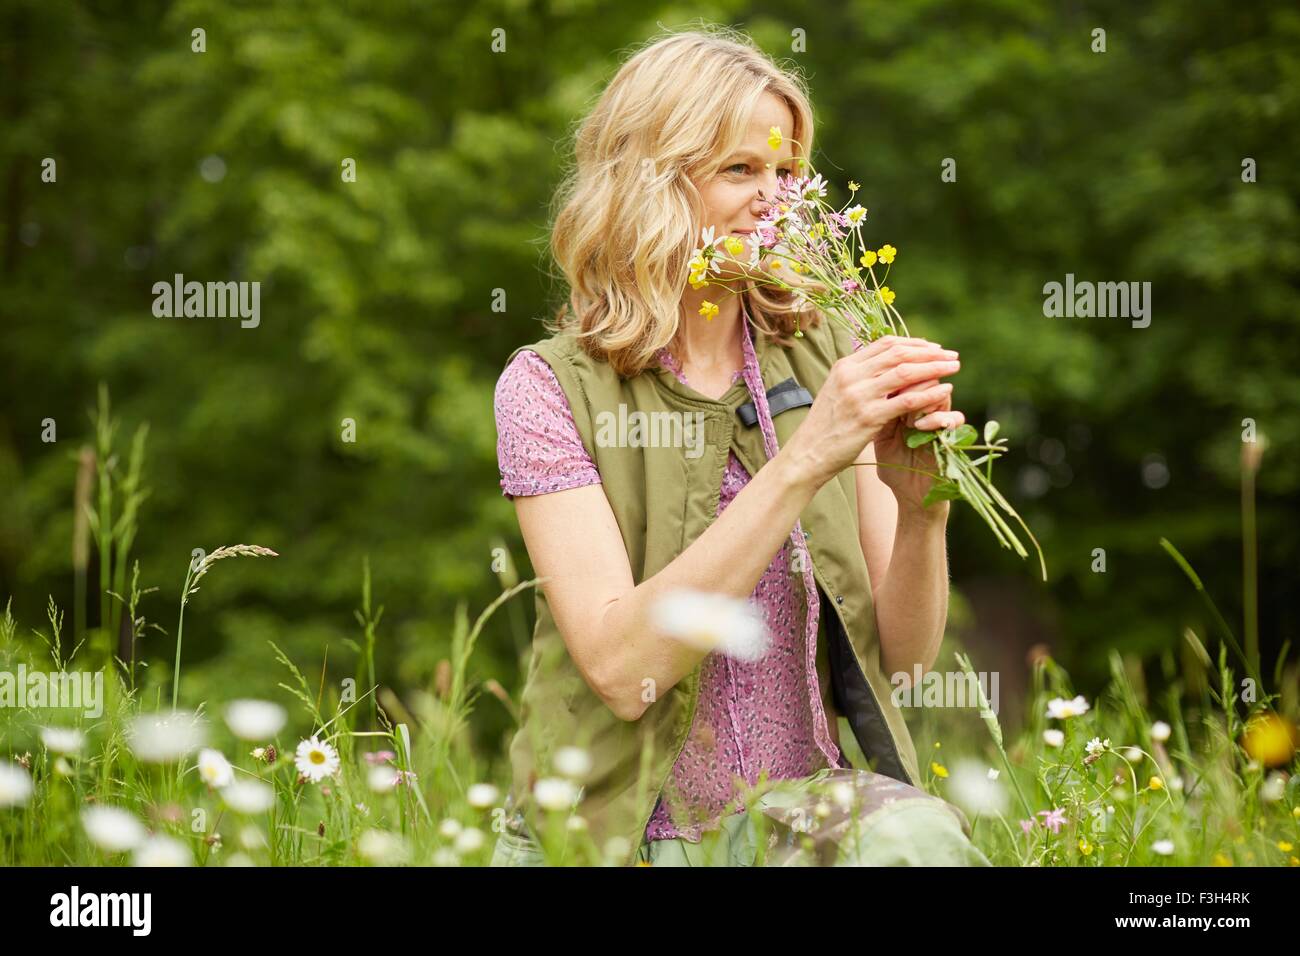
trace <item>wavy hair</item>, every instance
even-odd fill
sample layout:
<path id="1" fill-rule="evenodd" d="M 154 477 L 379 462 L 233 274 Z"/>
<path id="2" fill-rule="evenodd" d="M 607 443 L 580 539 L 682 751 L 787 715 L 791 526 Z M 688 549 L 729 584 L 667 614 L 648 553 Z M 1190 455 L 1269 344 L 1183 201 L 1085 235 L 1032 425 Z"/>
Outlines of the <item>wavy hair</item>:
<path id="1" fill-rule="evenodd" d="M 795 156 L 809 158 L 813 136 L 813 110 L 801 77 L 780 67 L 743 34 L 722 26 L 672 33 L 651 39 L 622 65 L 576 131 L 574 162 L 556 194 L 550 249 L 568 287 L 567 298 L 547 329 L 575 333 L 587 354 L 608 362 L 621 377 L 632 377 L 654 364 L 656 351 L 672 342 L 683 316 L 682 300 L 691 252 L 697 247 L 705 206 L 692 180 L 710 174 L 743 140 L 751 112 L 766 91 L 785 101 L 794 119 Z M 796 321 L 816 327 L 822 316 L 787 292 L 744 280 L 741 288 L 756 329 L 784 345 L 792 345 Z"/>

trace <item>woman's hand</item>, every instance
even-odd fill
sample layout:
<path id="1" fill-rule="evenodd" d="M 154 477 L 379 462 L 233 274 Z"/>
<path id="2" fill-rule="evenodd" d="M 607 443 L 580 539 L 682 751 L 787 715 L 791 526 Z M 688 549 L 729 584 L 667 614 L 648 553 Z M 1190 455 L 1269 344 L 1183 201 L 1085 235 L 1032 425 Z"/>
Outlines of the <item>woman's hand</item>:
<path id="1" fill-rule="evenodd" d="M 818 488 L 856 460 L 866 446 L 896 419 L 939 406 L 948 402 L 951 384 L 940 384 L 937 379 L 957 372 L 956 354 L 923 339 L 885 336 L 836 361 L 817 395 L 810 413 L 781 452 L 802 477 Z"/>
<path id="2" fill-rule="evenodd" d="M 922 503 L 934 480 L 922 471 L 933 474 L 937 468 L 932 441 L 914 449 L 908 447 L 905 440 L 909 415 L 897 417 L 881 428 L 874 438 L 874 449 L 880 478 L 895 494 L 900 512 L 945 518 L 949 507 L 949 501 L 942 501 L 926 509 Z M 917 419 L 910 427 L 925 430 L 935 430 L 960 426 L 965 422 L 964 414 L 951 408 L 951 391 L 939 400 L 919 410 Z M 902 392 L 923 391 L 937 384 L 938 378 L 908 386 Z"/>

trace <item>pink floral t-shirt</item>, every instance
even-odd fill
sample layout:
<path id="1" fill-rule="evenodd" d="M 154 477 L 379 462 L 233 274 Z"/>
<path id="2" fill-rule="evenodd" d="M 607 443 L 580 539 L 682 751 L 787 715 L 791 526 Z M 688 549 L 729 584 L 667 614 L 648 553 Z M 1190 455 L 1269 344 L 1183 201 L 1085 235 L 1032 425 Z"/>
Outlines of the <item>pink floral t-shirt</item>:
<path id="1" fill-rule="evenodd" d="M 680 837 L 697 843 L 704 831 L 719 826 L 726 804 L 738 795 L 732 779 L 739 778 L 753 786 L 764 770 L 770 780 L 805 777 L 826 766 L 847 767 L 837 746 L 827 736 L 826 717 L 813 659 L 818 601 L 808 608 L 806 579 L 792 570 L 797 527 L 758 581 L 750 599 L 761 611 L 772 638 L 767 654 L 756 662 L 745 662 L 712 652 L 702 662 L 700 693 L 692 727 L 646 830 L 646 840 Z M 507 367 L 497 382 L 495 402 L 501 487 L 506 497 L 543 494 L 601 482 L 600 474 L 584 448 L 563 391 L 550 366 L 535 352 L 523 351 Z M 752 477 L 732 451 L 721 484 L 718 513 L 725 509 Z M 736 370 L 732 382 L 745 375 L 752 393 L 761 381 L 747 321 L 744 342 L 747 368 Z M 664 348 L 657 357 L 685 385 L 690 386 L 672 354 Z M 764 396 L 760 420 L 767 435 L 772 427 Z"/>

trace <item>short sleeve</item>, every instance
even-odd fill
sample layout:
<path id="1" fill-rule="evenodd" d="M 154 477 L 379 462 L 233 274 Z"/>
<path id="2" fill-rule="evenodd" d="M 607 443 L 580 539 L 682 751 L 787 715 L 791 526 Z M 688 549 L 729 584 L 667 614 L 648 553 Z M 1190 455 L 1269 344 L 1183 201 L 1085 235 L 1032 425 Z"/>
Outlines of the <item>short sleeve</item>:
<path id="1" fill-rule="evenodd" d="M 601 482 L 599 473 L 587 452 L 572 416 L 565 393 L 549 364 L 535 352 L 524 349 L 509 363 L 498 380 L 495 391 L 494 406 L 498 438 L 497 451 L 502 491 L 506 498 L 549 493 Z"/>

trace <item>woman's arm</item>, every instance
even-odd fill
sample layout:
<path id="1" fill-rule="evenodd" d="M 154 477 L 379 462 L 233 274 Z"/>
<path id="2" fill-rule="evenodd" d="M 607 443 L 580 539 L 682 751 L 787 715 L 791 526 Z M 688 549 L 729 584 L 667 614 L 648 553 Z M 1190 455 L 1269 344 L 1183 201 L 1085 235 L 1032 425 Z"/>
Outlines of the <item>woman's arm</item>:
<path id="1" fill-rule="evenodd" d="M 636 721 L 651 703 L 693 670 L 708 652 L 658 634 L 651 624 L 652 605 L 667 592 L 680 587 L 698 588 L 706 581 L 708 591 L 748 599 L 819 485 L 792 465 L 791 456 L 778 454 L 747 483 L 718 518 L 670 564 L 637 586 L 634 582 L 623 540 L 602 486 L 592 485 L 549 494 L 514 499 L 528 554 L 538 575 L 549 579 L 543 586 L 557 624 L 583 677 L 620 718 Z"/>

